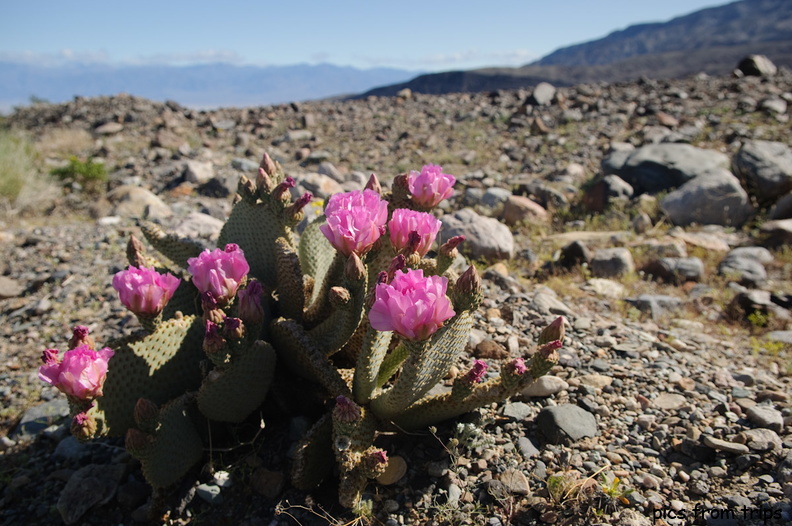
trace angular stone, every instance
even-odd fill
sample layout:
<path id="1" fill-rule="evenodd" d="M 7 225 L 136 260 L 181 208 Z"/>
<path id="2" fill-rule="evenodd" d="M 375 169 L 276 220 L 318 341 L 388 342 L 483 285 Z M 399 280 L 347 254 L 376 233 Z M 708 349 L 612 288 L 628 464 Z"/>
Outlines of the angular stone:
<path id="1" fill-rule="evenodd" d="M 521 395 L 528 397 L 545 397 L 553 395 L 569 388 L 569 384 L 562 379 L 555 376 L 546 375 L 537 379 L 522 391 Z"/>
<path id="2" fill-rule="evenodd" d="M 680 408 L 687 404 L 687 400 L 685 396 L 674 393 L 662 393 L 652 400 L 652 406 L 659 409 L 672 411 Z"/>
<path id="3" fill-rule="evenodd" d="M 776 432 L 781 432 L 784 424 L 783 415 L 779 411 L 772 407 L 765 405 L 758 405 L 751 407 L 746 411 L 746 415 L 753 424 L 762 428 L 770 429 Z"/>
<path id="4" fill-rule="evenodd" d="M 621 247 L 600 249 L 594 252 L 594 255 L 590 263 L 590 267 L 593 275 L 597 277 L 606 278 L 617 277 L 635 272 L 635 266 L 634 261 L 630 252 L 627 248 Z"/>
<path id="5" fill-rule="evenodd" d="M 75 524 L 90 509 L 108 502 L 115 494 L 119 483 L 126 469 L 125 465 L 105 465 L 91 464 L 80 469 L 72 475 L 62 491 L 57 503 L 57 508 L 64 522 L 68 525 Z"/>
<path id="6" fill-rule="evenodd" d="M 537 425 L 550 442 L 558 444 L 567 438 L 576 441 L 586 437 L 594 437 L 599 433 L 595 416 L 577 405 L 567 404 L 562 405 L 543 408 L 537 418 Z"/>
<path id="7" fill-rule="evenodd" d="M 500 480 L 507 488 L 512 493 L 522 495 L 529 495 L 531 491 L 528 479 L 522 471 L 513 468 L 509 468 L 500 475 Z"/>
<path id="8" fill-rule="evenodd" d="M 443 216 L 443 224 L 440 237 L 443 241 L 458 235 L 465 235 L 465 241 L 460 247 L 461 251 L 467 254 L 474 259 L 482 258 L 489 259 L 511 259 L 515 251 L 515 245 L 512 233 L 506 226 L 495 219 L 481 216 L 468 207 L 453 214 Z"/>

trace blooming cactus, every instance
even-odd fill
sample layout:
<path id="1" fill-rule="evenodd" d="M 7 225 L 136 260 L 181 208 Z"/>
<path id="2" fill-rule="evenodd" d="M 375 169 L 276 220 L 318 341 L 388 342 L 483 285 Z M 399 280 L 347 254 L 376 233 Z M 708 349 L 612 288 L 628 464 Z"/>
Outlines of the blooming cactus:
<path id="1" fill-rule="evenodd" d="M 432 208 L 438 205 L 441 201 L 450 197 L 453 195 L 453 187 L 456 181 L 453 175 L 442 173 L 442 167 L 436 165 L 430 164 L 422 167 L 421 172 L 411 171 L 407 177 L 408 188 L 414 203 L 424 208 Z"/>
<path id="2" fill-rule="evenodd" d="M 98 351 L 92 350 L 85 345 L 81 345 L 72 350 L 66 351 L 59 362 L 58 357 L 59 351 L 54 349 L 45 350 L 42 357 L 44 364 L 39 369 L 39 378 L 55 387 L 74 400 L 86 402 L 102 396 L 102 389 L 107 373 L 109 359 L 114 355 L 114 351 L 108 348 L 104 348 Z"/>
<path id="3" fill-rule="evenodd" d="M 197 257 L 187 259 L 188 269 L 193 277 L 193 282 L 198 290 L 202 292 L 210 292 L 218 303 L 222 305 L 228 304 L 233 298 L 240 284 L 247 275 L 250 269 L 242 250 L 238 245 L 229 242 L 224 250 L 216 249 L 212 251 L 205 250 Z"/>
<path id="4" fill-rule="evenodd" d="M 446 294 L 448 282 L 447 278 L 439 276 L 424 277 L 423 270 L 408 269 L 404 272 L 397 272 L 390 283 L 378 283 L 375 289 L 375 300 L 369 313 L 369 318 L 372 328 L 381 331 L 393 331 L 410 340 L 424 340 L 436 332 L 446 320 L 450 319 L 455 313 Z"/>
<path id="5" fill-rule="evenodd" d="M 362 256 L 367 253 L 384 232 L 388 213 L 386 203 L 373 189 L 336 194 L 329 199 L 325 212 L 327 222 L 320 226 L 320 230 L 335 248 L 345 256 L 349 256 L 353 253 Z"/>
<path id="6" fill-rule="evenodd" d="M 173 295 L 181 280 L 170 274 L 160 274 L 152 268 L 130 266 L 126 269 L 115 274 L 112 281 L 113 288 L 118 292 L 119 298 L 123 305 L 135 314 L 155 316 L 161 312 Z"/>
<path id="7" fill-rule="evenodd" d="M 423 212 L 419 212 L 407 209 L 396 209 L 393 213 L 391 219 L 388 223 L 390 240 L 395 250 L 399 251 L 411 245 L 410 236 L 414 231 L 419 237 L 414 250 L 422 257 L 426 255 L 434 242 L 438 233 L 442 223 L 431 214 Z"/>

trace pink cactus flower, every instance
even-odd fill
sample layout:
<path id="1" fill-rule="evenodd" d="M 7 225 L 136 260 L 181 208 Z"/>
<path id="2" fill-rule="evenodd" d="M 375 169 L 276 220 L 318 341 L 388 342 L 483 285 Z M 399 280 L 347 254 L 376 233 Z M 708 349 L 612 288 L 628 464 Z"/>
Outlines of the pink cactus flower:
<path id="1" fill-rule="evenodd" d="M 118 292 L 119 298 L 123 305 L 135 314 L 155 316 L 160 313 L 170 300 L 180 283 L 180 279 L 170 274 L 161 274 L 155 271 L 153 267 L 149 268 L 139 268 L 130 265 L 127 270 L 123 270 L 115 274 L 112 281 L 113 288 Z"/>
<path id="2" fill-rule="evenodd" d="M 412 197 L 414 203 L 424 208 L 432 208 L 436 206 L 443 200 L 452 196 L 454 192 L 453 189 L 456 179 L 453 175 L 442 173 L 442 167 L 437 165 L 430 164 L 422 167 L 421 172 L 411 171 L 407 177 L 408 189 Z"/>
<path id="3" fill-rule="evenodd" d="M 441 227 L 442 223 L 430 213 L 413 211 L 408 209 L 397 209 L 393 211 L 391 219 L 388 224 L 390 239 L 393 246 L 396 251 L 400 251 L 411 245 L 410 235 L 414 232 L 418 233 L 419 239 L 415 251 L 422 257 L 426 255 L 434 242 Z"/>
<path id="4" fill-rule="evenodd" d="M 97 351 L 89 349 L 85 344 L 64 353 L 61 361 L 57 359 L 58 351 L 53 349 L 45 350 L 42 357 L 44 364 L 39 369 L 38 378 L 54 386 L 71 398 L 81 401 L 89 401 L 102 395 L 102 389 L 108 369 L 108 362 L 114 354 L 113 350 L 106 348 Z"/>
<path id="5" fill-rule="evenodd" d="M 528 370 L 525 364 L 523 358 L 517 358 L 508 364 L 508 367 L 513 370 L 516 375 L 523 375 Z"/>
<path id="6" fill-rule="evenodd" d="M 408 269 L 404 272 L 397 272 L 390 284 L 378 283 L 375 289 L 375 300 L 369 313 L 369 318 L 372 328 L 381 331 L 393 331 L 410 340 L 424 340 L 436 332 L 446 320 L 452 317 L 455 313 L 446 294 L 448 279 L 440 276 L 423 277 L 423 270 Z"/>
<path id="7" fill-rule="evenodd" d="M 238 313 L 240 318 L 246 322 L 253 324 L 262 322 L 264 320 L 263 297 L 263 288 L 260 282 L 256 280 L 250 280 L 245 288 L 239 291 L 238 295 L 239 301 L 239 309 Z"/>
<path id="8" fill-rule="evenodd" d="M 226 305 L 233 299 L 240 284 L 244 280 L 250 269 L 242 250 L 238 245 L 229 242 L 224 250 L 216 249 L 212 251 L 205 250 L 197 257 L 188 259 L 188 269 L 193 277 L 193 282 L 200 292 L 211 292 L 217 302 L 221 305 Z"/>
<path id="9" fill-rule="evenodd" d="M 330 197 L 325 211 L 326 223 L 320 226 L 320 230 L 335 248 L 346 257 L 354 253 L 360 257 L 367 253 L 384 232 L 388 214 L 387 204 L 374 190 L 365 190 L 336 194 Z"/>

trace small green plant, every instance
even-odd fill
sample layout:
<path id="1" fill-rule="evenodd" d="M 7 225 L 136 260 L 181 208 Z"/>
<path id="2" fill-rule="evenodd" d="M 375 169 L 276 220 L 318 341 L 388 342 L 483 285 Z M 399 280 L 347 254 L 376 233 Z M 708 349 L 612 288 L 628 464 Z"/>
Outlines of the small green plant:
<path id="1" fill-rule="evenodd" d="M 756 310 L 747 316 L 747 320 L 753 328 L 759 328 L 766 327 L 769 323 L 769 314 Z"/>
<path id="2" fill-rule="evenodd" d="M 548 493 L 553 503 L 557 505 L 561 505 L 570 499 L 575 497 L 580 487 L 580 472 L 571 470 L 548 476 L 546 483 Z"/>
<path id="3" fill-rule="evenodd" d="M 8 131 L 0 130 L 0 198 L 5 198 L 11 201 L 15 201 L 33 172 L 35 172 L 32 146 L 23 137 Z"/>
<path id="4" fill-rule="evenodd" d="M 66 166 L 60 167 L 52 170 L 51 174 L 66 183 L 76 183 L 80 185 L 88 192 L 95 192 L 100 189 L 100 185 L 106 181 L 107 177 L 105 166 L 101 163 L 95 163 L 91 158 L 84 162 L 79 160 L 76 156 L 72 156 Z"/>

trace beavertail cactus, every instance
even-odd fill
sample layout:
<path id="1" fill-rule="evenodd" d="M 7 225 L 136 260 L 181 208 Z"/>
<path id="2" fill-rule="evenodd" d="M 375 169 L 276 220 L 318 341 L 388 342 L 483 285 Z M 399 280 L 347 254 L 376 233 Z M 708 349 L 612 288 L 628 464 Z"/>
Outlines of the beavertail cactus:
<path id="1" fill-rule="evenodd" d="M 442 223 L 428 211 L 452 195 L 455 178 L 434 164 L 395 178 L 391 193 L 385 193 L 374 175 L 364 189 L 335 195 L 328 200 L 324 216 L 307 225 L 297 240 L 294 231 L 313 196 L 290 197 L 296 183 L 265 153 L 254 182 L 244 177 L 239 182 L 237 200 L 213 250 L 163 231 L 151 223 L 140 228 L 157 255 L 148 254 L 142 242 L 131 236 L 126 252 L 131 266 L 112 279 L 121 302 L 137 316 L 143 328 L 98 350 L 85 327 L 77 327 L 61 360 L 57 350 L 47 349 L 39 375 L 68 395 L 72 409 L 72 432 L 81 439 L 107 435 L 125 436 L 127 449 L 141 461 L 146 478 L 156 488 L 170 487 L 204 456 L 202 432 L 210 422 L 232 424 L 256 417 L 279 366 L 291 370 L 304 392 L 324 392 L 331 410 L 316 422 L 297 447 L 291 482 L 299 488 L 313 487 L 338 466 L 339 500 L 344 506 L 357 506 L 367 482 L 385 472 L 389 455 L 375 444 L 379 432 L 423 427 L 512 396 L 555 365 L 563 336 L 563 320 L 555 322 L 541 334 L 538 351 L 527 362 L 521 357 L 501 365 L 500 376 L 486 378 L 487 364 L 479 360 L 446 391 L 435 395 L 428 394 L 461 361 L 482 295 L 480 278 L 472 266 L 460 276 L 450 270 L 463 237 L 452 238 L 437 249 L 437 258 L 428 258 Z"/>

